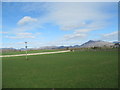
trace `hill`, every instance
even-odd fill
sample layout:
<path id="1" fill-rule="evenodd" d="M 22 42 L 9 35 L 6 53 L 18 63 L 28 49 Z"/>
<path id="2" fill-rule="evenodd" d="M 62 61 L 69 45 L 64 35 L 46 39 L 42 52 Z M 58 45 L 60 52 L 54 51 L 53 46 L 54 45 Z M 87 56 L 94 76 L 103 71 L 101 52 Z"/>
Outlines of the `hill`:
<path id="1" fill-rule="evenodd" d="M 80 47 L 99 47 L 108 46 L 106 47 L 114 46 L 114 43 L 104 41 L 100 40 L 95 41 L 93 40 L 89 40 L 89 41 L 81 45 Z"/>

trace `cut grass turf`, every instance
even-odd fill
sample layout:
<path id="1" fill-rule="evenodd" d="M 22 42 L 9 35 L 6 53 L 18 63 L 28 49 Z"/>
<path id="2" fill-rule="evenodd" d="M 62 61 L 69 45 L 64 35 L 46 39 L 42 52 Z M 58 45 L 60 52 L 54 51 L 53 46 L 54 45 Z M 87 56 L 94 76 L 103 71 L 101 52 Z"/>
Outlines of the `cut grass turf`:
<path id="1" fill-rule="evenodd" d="M 20 57 L 9 57 L 3 58 L 3 84 L 3 88 L 117 88 L 118 86 L 118 61 L 118 55 L 116 51 L 85 51 L 81 52 L 74 52 L 55 54 L 43 55 L 29 56 L 29 60 L 27 61 L 24 56 Z"/>

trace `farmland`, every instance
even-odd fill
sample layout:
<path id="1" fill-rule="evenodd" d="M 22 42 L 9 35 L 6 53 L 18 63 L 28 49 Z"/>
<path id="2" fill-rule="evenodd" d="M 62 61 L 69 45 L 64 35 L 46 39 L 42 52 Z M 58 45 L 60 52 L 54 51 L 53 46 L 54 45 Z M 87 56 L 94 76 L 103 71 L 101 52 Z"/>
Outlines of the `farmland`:
<path id="1" fill-rule="evenodd" d="M 115 51 L 77 51 L 75 52 L 69 52 L 65 53 L 53 54 L 44 55 L 28 56 L 29 60 L 25 60 L 25 56 L 17 57 L 6 57 L 2 58 L 3 74 L 3 84 L 2 82 L 3 88 L 117 88 L 118 86 L 118 53 Z"/>
<path id="2" fill-rule="evenodd" d="M 21 54 L 25 54 L 26 52 L 26 51 L 6 51 L 8 52 L 3 52 L 0 54 L 5 55 L 12 55 Z M 35 53 L 48 52 L 61 51 L 59 50 L 49 50 L 45 49 L 47 50 L 28 50 L 27 49 L 27 53 Z"/>

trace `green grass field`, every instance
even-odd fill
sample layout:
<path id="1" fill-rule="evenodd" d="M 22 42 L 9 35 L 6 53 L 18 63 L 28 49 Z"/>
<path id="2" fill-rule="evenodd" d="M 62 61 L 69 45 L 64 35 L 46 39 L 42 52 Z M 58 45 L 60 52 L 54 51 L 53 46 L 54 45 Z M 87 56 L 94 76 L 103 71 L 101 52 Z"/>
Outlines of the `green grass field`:
<path id="1" fill-rule="evenodd" d="M 26 54 L 26 51 L 10 51 L 6 52 L 3 52 L 0 54 L 5 55 L 11 55 L 22 54 Z M 28 50 L 27 53 L 35 53 L 48 52 L 61 51 L 59 50 Z"/>
<path id="2" fill-rule="evenodd" d="M 116 51 L 82 51 L 80 52 L 72 52 L 56 54 L 43 55 L 29 56 L 29 60 L 27 61 L 24 56 L 20 57 L 9 57 L 3 58 L 2 63 L 3 61 L 3 84 L 2 82 L 3 88 L 117 88 L 118 86 L 118 55 Z"/>

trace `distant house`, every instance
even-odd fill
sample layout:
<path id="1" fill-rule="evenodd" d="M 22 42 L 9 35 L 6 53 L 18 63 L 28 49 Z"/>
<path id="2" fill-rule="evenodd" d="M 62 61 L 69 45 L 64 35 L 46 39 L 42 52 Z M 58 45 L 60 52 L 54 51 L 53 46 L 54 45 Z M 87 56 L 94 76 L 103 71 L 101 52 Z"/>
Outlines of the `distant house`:
<path id="1" fill-rule="evenodd" d="M 116 48 L 120 47 L 120 42 L 114 44 L 114 48 Z"/>

